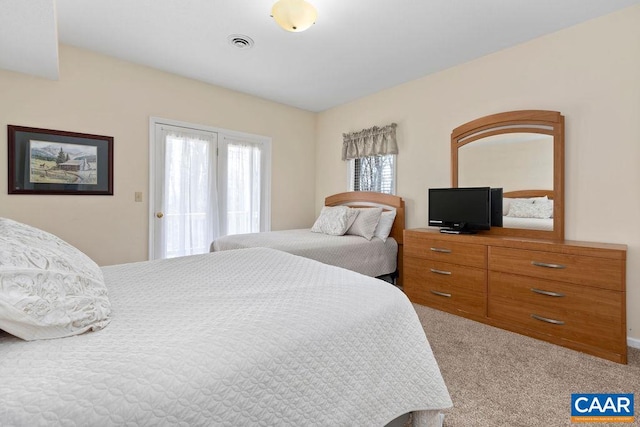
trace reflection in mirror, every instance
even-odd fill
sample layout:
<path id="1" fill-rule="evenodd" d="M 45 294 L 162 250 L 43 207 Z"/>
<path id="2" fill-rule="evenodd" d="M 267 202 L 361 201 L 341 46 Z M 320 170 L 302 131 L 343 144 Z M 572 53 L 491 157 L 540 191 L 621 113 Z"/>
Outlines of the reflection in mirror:
<path id="1" fill-rule="evenodd" d="M 474 120 L 455 129 L 452 133 L 452 187 L 474 187 L 489 186 L 493 188 L 503 188 L 504 195 L 503 212 L 503 227 L 493 227 L 488 233 L 518 236 L 562 239 L 564 235 L 564 193 L 564 118 L 559 112 L 538 110 L 524 110 L 497 114 Z"/>
<path id="2" fill-rule="evenodd" d="M 546 190 L 553 193 L 553 136 L 535 133 L 507 133 L 482 138 L 461 147 L 458 152 L 458 187 L 467 187 L 486 186 L 502 188 L 505 193 L 529 190 Z M 525 228 L 537 230 L 553 230 L 553 222 L 549 202 L 535 198 L 539 206 L 519 206 L 526 202 L 520 199 L 509 212 L 513 197 L 506 197 L 503 206 L 503 228 Z M 526 219 L 531 216 L 536 216 L 536 218 Z"/>
<path id="3" fill-rule="evenodd" d="M 505 192 L 533 189 L 540 189 L 553 190 L 553 138 L 548 135 L 529 133 L 513 133 L 492 136 L 480 139 L 459 149 L 459 167 L 458 186 L 463 187 L 481 186 L 502 187 Z"/>

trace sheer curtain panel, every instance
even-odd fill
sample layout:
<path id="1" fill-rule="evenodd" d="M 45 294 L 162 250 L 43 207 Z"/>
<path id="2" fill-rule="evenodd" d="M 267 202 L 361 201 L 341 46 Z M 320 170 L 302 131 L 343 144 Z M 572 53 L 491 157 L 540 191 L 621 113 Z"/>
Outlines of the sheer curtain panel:
<path id="1" fill-rule="evenodd" d="M 162 231 L 159 236 L 162 241 L 159 246 L 165 252 L 160 254 L 160 258 L 167 258 L 204 253 L 208 252 L 211 241 L 219 235 L 218 228 L 219 227 L 216 172 L 217 133 L 205 132 L 163 125 L 160 130 L 161 138 L 164 143 L 164 173 L 162 189 L 158 191 L 163 214 L 162 221 Z"/>
<path id="2" fill-rule="evenodd" d="M 225 235 L 265 231 L 262 221 L 264 174 L 263 170 L 264 156 L 264 143 L 256 142 L 223 136 L 220 142 L 220 155 L 219 164 L 221 176 L 226 178 L 227 186 L 222 188 L 220 192 L 221 216 L 221 233 Z"/>

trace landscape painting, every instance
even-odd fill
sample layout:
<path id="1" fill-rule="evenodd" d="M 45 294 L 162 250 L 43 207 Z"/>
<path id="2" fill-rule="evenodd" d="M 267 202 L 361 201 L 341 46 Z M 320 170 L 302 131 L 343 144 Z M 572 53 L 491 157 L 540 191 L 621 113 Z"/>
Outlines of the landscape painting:
<path id="1" fill-rule="evenodd" d="M 30 161 L 30 167 L 29 182 L 34 183 L 52 183 L 75 184 L 97 185 L 98 181 L 97 158 L 97 147 L 67 143 L 54 143 L 46 141 L 31 140 L 29 157 Z"/>
<path id="2" fill-rule="evenodd" d="M 9 178 L 8 183 L 8 194 L 76 195 L 113 195 L 113 182 L 114 138 L 110 136 L 12 125 L 7 125 L 9 150 L 8 163 Z"/>

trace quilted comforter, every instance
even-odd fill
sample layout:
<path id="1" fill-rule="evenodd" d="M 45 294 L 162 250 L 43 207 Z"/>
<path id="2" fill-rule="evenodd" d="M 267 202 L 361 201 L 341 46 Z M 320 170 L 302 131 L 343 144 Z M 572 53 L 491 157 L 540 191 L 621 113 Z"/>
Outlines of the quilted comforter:
<path id="1" fill-rule="evenodd" d="M 256 247 L 268 247 L 319 261 L 331 265 L 342 267 L 372 277 L 376 277 L 394 273 L 397 266 L 398 244 L 393 238 L 388 238 L 386 242 L 376 237 L 370 240 L 354 235 L 346 235 L 338 236 L 312 232 L 308 229 L 294 229 L 266 232 L 231 235 L 218 238 L 211 245 L 211 251 L 218 251 Z"/>
<path id="2" fill-rule="evenodd" d="M 112 305 L 112 321 L 105 329 L 67 338 L 25 342 L 0 331 L 0 424 L 4 426 L 164 426 L 382 426 L 403 413 L 417 411 L 414 420 L 425 425 L 438 425 L 440 412 L 453 404 L 414 309 L 402 292 L 382 281 L 272 249 L 258 248 L 107 267 L 103 269 Z"/>

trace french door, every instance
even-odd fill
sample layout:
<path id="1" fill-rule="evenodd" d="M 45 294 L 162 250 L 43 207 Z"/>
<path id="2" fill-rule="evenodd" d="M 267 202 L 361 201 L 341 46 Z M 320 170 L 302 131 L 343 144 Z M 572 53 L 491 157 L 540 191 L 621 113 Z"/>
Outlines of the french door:
<path id="1" fill-rule="evenodd" d="M 220 139 L 219 150 L 219 180 L 227 185 L 219 185 L 220 210 L 222 214 L 220 218 L 220 231 L 221 235 L 257 232 L 266 230 L 265 217 L 262 213 L 263 187 L 265 186 L 261 174 L 265 154 L 260 143 L 222 135 Z"/>
<path id="2" fill-rule="evenodd" d="M 153 245 L 151 258 L 169 258 L 207 252 L 212 239 L 218 235 L 217 160 L 216 156 L 218 137 L 217 133 L 156 123 L 155 177 L 153 231 Z"/>
<path id="3" fill-rule="evenodd" d="M 150 122 L 151 165 L 150 178 L 150 218 L 149 259 L 169 258 L 208 252 L 211 242 L 221 235 L 266 231 L 270 230 L 270 138 L 161 119 L 152 118 Z"/>

